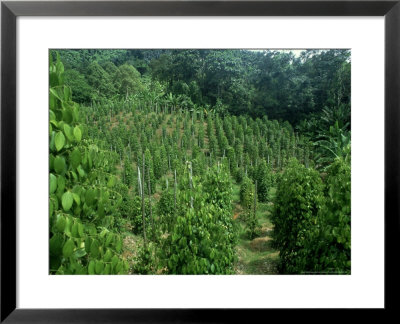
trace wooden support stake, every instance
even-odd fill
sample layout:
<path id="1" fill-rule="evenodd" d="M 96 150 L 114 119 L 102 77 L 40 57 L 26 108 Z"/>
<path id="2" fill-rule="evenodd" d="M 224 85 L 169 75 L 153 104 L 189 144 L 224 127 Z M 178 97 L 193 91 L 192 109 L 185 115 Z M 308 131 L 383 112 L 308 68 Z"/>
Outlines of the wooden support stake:
<path id="1" fill-rule="evenodd" d="M 176 211 L 177 194 L 177 179 L 176 170 L 175 168 L 174 175 L 174 211 Z"/>
<path id="2" fill-rule="evenodd" d="M 145 213 L 145 196 L 144 192 L 145 176 L 144 178 L 145 170 L 145 156 L 143 153 L 142 158 L 142 212 L 143 230 L 144 244 L 145 248 L 147 244 L 146 232 Z"/>

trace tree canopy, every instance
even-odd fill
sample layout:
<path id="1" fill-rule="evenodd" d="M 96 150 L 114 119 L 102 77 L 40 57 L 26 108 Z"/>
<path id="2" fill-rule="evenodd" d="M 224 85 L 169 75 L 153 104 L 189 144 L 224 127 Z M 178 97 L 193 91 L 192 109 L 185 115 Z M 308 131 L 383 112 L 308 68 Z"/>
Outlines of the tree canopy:
<path id="1" fill-rule="evenodd" d="M 304 50 L 299 55 L 287 50 L 228 50 L 188 49 L 186 50 L 60 50 L 60 56 L 66 67 L 74 69 L 73 77 L 66 78 L 66 83 L 74 88 L 74 99 L 79 102 L 87 103 L 100 97 L 108 98 L 113 95 L 125 96 L 143 91 L 141 78 L 148 78 L 161 84 L 165 94 L 170 94 L 181 99 L 183 108 L 204 107 L 224 107 L 228 113 L 235 115 L 247 114 L 254 118 L 266 115 L 271 119 L 286 120 L 296 126 L 306 119 L 319 118 L 324 109 L 335 112 L 339 110 L 350 110 L 350 78 L 351 66 L 350 51 L 341 49 L 327 50 Z M 94 90 L 90 97 L 87 84 Z M 350 120 L 349 115 L 345 122 Z"/>

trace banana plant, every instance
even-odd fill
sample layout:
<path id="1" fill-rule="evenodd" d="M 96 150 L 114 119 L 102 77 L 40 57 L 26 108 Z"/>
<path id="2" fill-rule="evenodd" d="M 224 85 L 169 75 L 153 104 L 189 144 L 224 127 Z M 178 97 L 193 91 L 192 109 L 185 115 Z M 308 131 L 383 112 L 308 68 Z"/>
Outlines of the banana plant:
<path id="1" fill-rule="evenodd" d="M 351 149 L 351 132 L 348 132 L 339 127 L 338 121 L 336 121 L 334 125 L 329 127 L 329 132 L 326 134 L 320 134 L 319 139 L 313 144 L 316 148 L 316 162 L 320 169 L 325 170 L 328 165 L 334 162 L 334 160 L 338 158 L 342 158 L 346 160 L 350 159 Z"/>

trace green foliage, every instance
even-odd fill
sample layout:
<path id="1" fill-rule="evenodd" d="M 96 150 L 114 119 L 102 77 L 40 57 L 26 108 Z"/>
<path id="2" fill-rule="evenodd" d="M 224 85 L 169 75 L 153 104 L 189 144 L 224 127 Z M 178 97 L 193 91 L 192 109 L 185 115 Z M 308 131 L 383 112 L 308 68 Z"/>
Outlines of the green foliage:
<path id="1" fill-rule="evenodd" d="M 86 77 L 89 84 L 94 90 L 95 92 L 91 97 L 95 99 L 111 97 L 114 95 L 116 91 L 110 75 L 95 61 L 88 66 Z"/>
<path id="2" fill-rule="evenodd" d="M 138 235 L 142 235 L 143 231 L 142 203 L 141 198 L 140 196 L 135 196 L 131 201 L 130 207 L 130 211 L 131 223 L 133 227 L 133 233 L 137 234 Z M 145 198 L 145 214 L 146 232 L 149 236 L 150 234 L 150 226 L 151 222 L 150 217 L 150 207 L 149 200 Z"/>
<path id="3" fill-rule="evenodd" d="M 133 269 L 133 273 L 138 274 L 153 274 L 157 271 L 157 267 L 158 263 L 156 255 L 157 252 L 155 244 L 151 242 L 145 246 L 142 246 L 138 249 Z"/>
<path id="4" fill-rule="evenodd" d="M 230 178 L 228 172 L 221 166 L 215 166 L 207 172 L 203 184 L 203 190 L 208 194 L 206 199 L 206 203 L 211 204 L 227 211 L 230 212 L 232 211 L 232 187 Z"/>
<path id="5" fill-rule="evenodd" d="M 86 140 L 82 141 L 82 125 L 79 120 L 79 106 L 72 101 L 70 88 L 64 85 L 64 70 L 63 65 L 58 58 L 55 64 L 50 60 L 50 193 L 49 201 L 50 208 L 50 274 L 111 274 L 125 273 L 127 269 L 127 263 L 119 257 L 122 247 L 122 240 L 120 236 L 113 228 L 113 213 L 120 203 L 120 196 L 112 193 L 107 189 L 105 182 L 109 176 L 100 169 L 104 155 L 97 147 Z"/>
<path id="6" fill-rule="evenodd" d="M 288 120 L 295 125 L 314 114 L 320 114 L 325 107 L 334 112 L 343 105 L 350 106 L 350 79 L 351 73 L 350 50 L 333 50 L 304 50 L 299 57 L 288 51 L 204 50 L 60 50 L 62 61 L 67 64 L 68 69 L 74 69 L 85 76 L 87 82 L 97 93 L 90 96 L 94 99 L 109 97 L 115 94 L 125 98 L 126 94 L 133 94 L 147 87 L 141 74 L 167 86 L 163 93 L 172 93 L 168 100 L 173 111 L 179 108 L 192 109 L 194 104 L 205 109 L 209 112 L 223 115 L 227 112 L 238 115 L 249 114 L 254 117 L 269 116 L 276 119 Z M 77 77 L 73 86 L 77 85 L 77 96 L 83 100 L 87 97 L 87 89 L 81 77 Z"/>
<path id="7" fill-rule="evenodd" d="M 114 85 L 119 93 L 128 95 L 133 93 L 138 92 L 143 89 L 140 78 L 140 73 L 132 66 L 128 64 L 124 64 L 118 68 L 113 76 Z"/>
<path id="8" fill-rule="evenodd" d="M 235 180 L 236 182 L 240 184 L 243 180 L 245 176 L 243 169 L 238 167 L 239 168 L 236 168 L 233 174 L 234 174 Z"/>
<path id="9" fill-rule="evenodd" d="M 257 237 L 259 236 L 260 230 L 260 226 L 255 213 L 252 211 L 247 211 L 246 214 L 245 218 L 246 230 L 247 235 L 250 240 L 252 240 Z"/>
<path id="10" fill-rule="evenodd" d="M 303 166 L 296 159 L 292 159 L 283 173 L 278 179 L 276 196 L 273 213 L 271 220 L 274 225 L 273 237 L 275 246 L 280 250 L 280 270 L 285 273 L 302 273 L 315 270 L 315 266 L 320 262 L 312 251 L 313 247 L 311 243 L 313 240 L 314 231 L 320 226 L 319 213 L 324 203 L 323 188 L 322 181 L 317 171 Z"/>
<path id="11" fill-rule="evenodd" d="M 64 76 L 66 85 L 73 89 L 72 96 L 73 101 L 80 103 L 89 103 L 92 98 L 92 93 L 93 89 L 88 83 L 84 75 L 78 71 L 74 69 L 67 69 Z"/>
<path id="12" fill-rule="evenodd" d="M 146 149 L 145 156 L 145 193 L 149 195 L 149 182 L 150 184 L 150 189 L 153 194 L 155 190 L 155 180 L 153 160 L 151 153 L 149 149 Z"/>
<path id="13" fill-rule="evenodd" d="M 240 188 L 240 202 L 243 208 L 250 210 L 253 205 L 254 199 L 254 186 L 250 178 L 246 177 L 242 180 L 242 182 Z"/>
<path id="14" fill-rule="evenodd" d="M 324 208 L 321 211 L 321 227 L 313 243 L 316 251 L 315 253 L 319 258 L 319 263 L 316 270 L 335 274 L 338 273 L 350 273 L 351 265 L 351 181 L 350 162 L 339 157 L 328 169 L 328 174 L 326 180 L 326 200 Z"/>
<path id="15" fill-rule="evenodd" d="M 212 170 L 206 177 L 203 188 L 203 184 L 196 181 L 195 187 L 190 190 L 184 190 L 179 192 L 179 206 L 186 206 L 186 208 L 180 208 L 176 213 L 176 221 L 170 235 L 167 239 L 169 240 L 168 248 L 164 251 L 167 262 L 168 272 L 176 274 L 228 274 L 233 273 L 233 265 L 236 258 L 235 247 L 237 240 L 237 230 L 232 220 L 231 207 L 227 209 L 221 207 L 226 205 L 229 199 L 228 197 L 231 193 L 230 184 L 225 174 L 219 177 L 215 170 Z M 195 205 L 190 209 L 190 203 L 192 197 Z M 221 192 L 214 195 L 218 186 Z M 211 189 L 210 191 L 205 192 L 204 188 Z"/>
<path id="16" fill-rule="evenodd" d="M 262 160 L 258 165 L 256 169 L 255 176 L 254 178 L 257 180 L 257 197 L 260 202 L 267 202 L 268 200 L 269 189 L 270 189 L 272 182 L 270 169 L 267 164 L 265 160 Z"/>
<path id="17" fill-rule="evenodd" d="M 351 134 L 347 131 L 340 128 L 337 120 L 334 125 L 329 127 L 329 132 L 319 134 L 319 139 L 313 144 L 317 147 L 316 156 L 316 160 L 318 164 L 321 169 L 325 170 L 327 166 L 338 158 L 342 158 L 346 160 L 350 158 L 351 150 Z"/>
<path id="18" fill-rule="evenodd" d="M 276 177 L 278 189 L 274 207 L 275 242 L 280 250 L 281 272 L 298 273 L 309 271 L 349 273 L 350 269 L 350 105 L 349 81 L 350 63 L 348 50 L 304 51 L 300 58 L 286 51 L 187 50 L 62 50 L 62 56 L 69 68 L 65 73 L 59 58 L 50 68 L 50 166 L 49 185 L 51 273 L 74 273 L 107 274 L 132 272 L 144 274 L 165 273 L 232 273 L 236 255 L 237 231 L 233 215 L 232 179 L 240 185 L 240 202 L 244 210 L 246 229 L 251 239 L 257 236 L 259 229 L 255 205 L 256 201 L 267 202 Z M 143 236 L 142 204 L 139 187 L 145 190 L 146 241 L 139 240 L 132 257 L 127 253 L 122 254 L 122 238 L 131 235 Z M 320 176 L 312 168 L 315 164 L 327 183 L 323 192 Z M 289 121 L 299 125 L 268 119 L 266 112 L 271 117 Z M 176 170 L 177 188 L 175 205 L 174 174 Z M 143 156 L 145 160 L 145 173 L 141 175 Z M 86 104 L 80 108 L 71 98 Z M 257 198 L 254 186 L 257 181 Z M 74 89 L 64 85 L 64 80 Z"/>
<path id="19" fill-rule="evenodd" d="M 154 153 L 153 162 L 154 172 L 154 176 L 156 180 L 160 179 L 164 172 L 165 171 L 162 159 L 160 150 L 158 149 L 156 149 Z"/>
<path id="20" fill-rule="evenodd" d="M 158 202 L 157 206 L 158 214 L 160 218 L 163 230 L 167 231 L 171 231 L 172 227 L 174 226 L 175 220 L 174 194 L 173 190 L 169 189 L 165 189 L 162 193 Z"/>

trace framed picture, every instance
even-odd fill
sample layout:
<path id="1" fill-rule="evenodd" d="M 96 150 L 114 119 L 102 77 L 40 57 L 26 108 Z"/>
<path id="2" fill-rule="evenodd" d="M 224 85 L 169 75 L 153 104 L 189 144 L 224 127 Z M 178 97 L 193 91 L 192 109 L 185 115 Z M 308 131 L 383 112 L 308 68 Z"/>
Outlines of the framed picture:
<path id="1" fill-rule="evenodd" d="M 400 1 L 3 1 L 1 6 L 1 322 L 234 322 L 238 315 L 262 317 L 268 309 L 333 308 L 382 308 L 393 311 L 396 305 L 393 296 L 399 283 L 392 257 L 397 254 L 399 223 Z M 342 246 L 349 240 L 346 252 L 341 248 L 325 257 L 321 249 L 312 250 L 319 262 L 323 259 L 327 268 L 303 265 L 311 260 L 300 248 L 299 237 L 291 248 L 292 255 L 304 255 L 298 263 L 278 263 L 278 254 L 284 255 L 286 242 L 269 250 L 267 259 L 257 259 L 245 270 L 221 265 L 214 260 L 221 249 L 229 249 L 231 234 L 225 219 L 226 234 L 212 237 L 213 249 L 208 260 L 177 265 L 181 254 L 174 255 L 173 245 L 184 245 L 185 226 L 164 230 L 173 242 L 165 253 L 165 267 L 148 270 L 150 254 L 146 241 L 163 242 L 155 233 L 151 198 L 167 191 L 175 211 L 178 187 L 187 186 L 190 189 L 177 198 L 187 207 L 185 216 L 191 217 L 191 209 L 201 209 L 213 216 L 212 205 L 208 210 L 207 198 L 216 201 L 211 188 L 206 198 L 192 198 L 202 194 L 193 189 L 199 184 L 207 188 L 207 181 L 198 179 L 193 156 L 196 149 L 217 180 L 230 173 L 241 206 L 235 212 L 224 207 L 229 219 L 233 215 L 243 217 L 243 246 L 250 244 L 254 251 L 268 245 L 270 226 L 286 228 L 267 199 L 276 193 L 264 182 L 266 176 L 258 178 L 258 174 L 271 175 L 290 168 L 307 174 L 307 180 L 315 175 L 317 184 L 321 176 L 331 189 L 321 189 L 321 196 L 336 193 L 330 201 L 342 214 L 350 214 L 350 198 L 337 188 L 346 174 L 350 177 L 350 156 L 345 167 L 332 176 L 325 158 L 310 162 L 307 147 L 289 124 L 312 132 L 315 125 L 300 126 L 301 116 L 281 107 L 301 106 L 294 101 L 309 101 L 301 107 L 321 107 L 337 100 L 345 120 L 339 137 L 345 149 L 347 141 L 354 143 L 351 160 L 351 251 L 350 251 L 350 225 L 346 234 L 334 234 L 335 244 Z M 123 243 L 117 234 L 110 232 L 105 219 L 91 228 L 72 216 L 85 212 L 85 217 L 110 216 L 123 188 L 113 189 L 121 179 L 137 201 L 137 221 L 117 225 L 131 229 L 139 240 L 143 254 L 128 265 L 117 254 Z M 219 138 L 217 127 L 226 132 L 237 120 L 223 117 L 245 106 L 253 109 L 254 116 L 241 118 L 258 129 L 252 138 L 263 144 L 251 151 L 251 144 L 238 141 L 237 152 L 245 148 L 247 154 L 237 159 L 228 149 L 235 147 L 235 139 Z M 173 137 L 173 128 L 177 129 L 181 165 L 156 147 L 158 153 L 136 152 L 134 138 L 152 138 L 145 130 L 154 126 L 157 134 L 156 146 Z M 226 70 L 247 60 L 249 69 L 256 69 L 262 64 L 279 67 L 270 75 L 266 87 L 256 86 L 256 71 L 250 76 L 253 81 L 243 79 L 244 69 L 236 72 L 238 81 L 229 84 L 221 76 L 221 65 L 228 62 Z M 177 61 L 203 59 L 217 72 L 207 77 L 196 79 L 202 70 L 185 82 L 173 80 L 180 67 Z M 103 183 L 108 193 L 92 186 L 71 186 L 65 191 L 65 163 L 70 163 L 69 178 L 83 179 L 89 174 L 89 164 L 102 163 L 101 176 L 88 175 Z M 138 111 L 146 126 L 138 134 L 127 140 L 107 139 L 122 122 L 129 126 Z M 92 162 L 92 150 L 111 153 L 108 159 L 117 163 L 118 177 L 110 175 L 103 162 Z M 309 93 L 317 93 L 324 83 L 327 88 L 336 82 L 340 90 L 329 99 Z M 71 144 L 80 142 L 83 134 L 102 141 L 97 149 Z M 279 146 L 262 129 L 277 127 L 287 148 Z M 188 276 L 109 276 L 110 274 L 189 274 Z M 160 82 L 139 77 L 150 65 Z M 276 218 L 271 225 L 257 215 L 257 207 Z M 305 81 L 306 61 L 311 66 L 319 62 L 324 75 L 309 70 Z M 140 89 L 150 89 L 157 98 L 158 90 L 164 101 L 146 97 Z M 288 181 L 286 189 L 280 179 L 282 195 L 293 189 L 295 180 Z M 165 156 L 166 171 L 156 170 L 157 159 Z M 285 63 L 287 73 L 292 73 L 292 82 L 279 77 Z M 290 214 L 290 203 L 282 197 L 282 214 Z M 245 274 L 240 276 L 191 276 L 191 274 Z M 84 102 L 90 109 L 75 110 L 74 101 Z M 101 85 L 102 73 L 106 71 L 113 82 Z M 201 133 L 211 129 L 206 137 L 208 149 L 203 150 Z M 339 68 L 331 76 L 327 71 L 333 59 Z M 249 179 L 249 198 L 246 200 L 244 179 Z M 312 236 L 325 243 L 322 229 Z M 58 91 L 66 79 L 72 90 Z M 108 276 L 71 276 L 71 274 L 105 274 Z M 244 96 L 253 96 L 250 103 L 239 103 Z M 210 142 L 215 127 L 215 150 Z M 64 65 L 75 72 L 64 75 Z M 266 112 L 279 122 L 263 118 Z M 300 207 L 312 214 L 315 207 Z M 318 223 L 318 228 L 328 228 L 328 223 Z M 264 93 L 276 90 L 267 100 Z M 307 205 L 314 204 L 307 192 Z M 111 104 L 106 97 L 119 98 Z M 162 228 L 163 218 L 155 218 Z M 280 271 L 283 275 L 265 276 Z M 192 161 L 182 152 L 190 152 Z M 77 120 L 87 120 L 84 127 Z M 183 176 L 186 180 L 180 182 L 175 179 Z M 61 107 L 64 115 L 57 119 Z M 131 210 L 134 203 L 125 202 Z M 326 149 L 326 141 L 318 143 Z M 310 218 L 316 225 L 319 218 Z"/>

